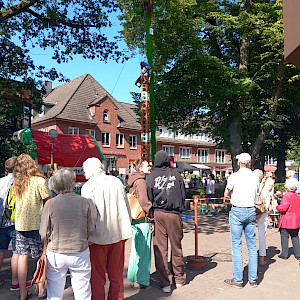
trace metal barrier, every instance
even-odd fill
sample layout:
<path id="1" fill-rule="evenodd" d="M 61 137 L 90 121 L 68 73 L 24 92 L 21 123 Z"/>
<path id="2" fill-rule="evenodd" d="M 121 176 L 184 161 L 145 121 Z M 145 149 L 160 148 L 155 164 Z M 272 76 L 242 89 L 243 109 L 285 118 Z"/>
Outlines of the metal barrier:
<path id="1" fill-rule="evenodd" d="M 194 202 L 196 198 L 197 199 L 199 204 L 198 208 L 199 214 L 205 214 L 206 210 L 206 202 L 207 200 L 215 202 L 213 203 L 216 204 L 225 204 L 226 206 L 226 212 L 229 213 L 230 207 L 231 206 L 230 199 L 226 199 L 225 201 L 224 197 L 207 198 L 206 196 L 200 196 L 196 195 L 192 197 L 194 198 L 192 199 L 185 199 L 185 203 L 184 205 L 185 209 L 186 209 L 190 210 L 190 203 L 191 201 Z M 210 211 L 210 205 L 209 207 L 209 213 Z M 220 201 L 221 200 L 223 201 Z"/>

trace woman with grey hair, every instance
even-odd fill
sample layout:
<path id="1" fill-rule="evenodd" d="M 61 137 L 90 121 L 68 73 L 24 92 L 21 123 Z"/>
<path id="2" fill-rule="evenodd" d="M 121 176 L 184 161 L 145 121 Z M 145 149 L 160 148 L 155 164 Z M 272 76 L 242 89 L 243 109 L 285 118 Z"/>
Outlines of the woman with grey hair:
<path id="1" fill-rule="evenodd" d="M 278 257 L 282 259 L 289 259 L 288 248 L 289 235 L 292 240 L 294 254 L 296 259 L 300 260 L 300 245 L 298 233 L 299 233 L 300 221 L 300 196 L 296 193 L 297 189 L 297 180 L 293 178 L 290 179 L 286 180 L 285 186 L 287 193 L 285 193 L 283 197 L 280 205 L 277 205 L 276 209 L 281 212 L 279 224 L 279 228 L 281 237 L 281 253 Z"/>
<path id="2" fill-rule="evenodd" d="M 91 293 L 90 280 L 91 272 L 90 255 L 88 245 L 88 238 L 95 230 L 95 226 L 97 218 L 97 211 L 95 206 L 92 201 L 78 195 L 73 192 L 76 176 L 74 171 L 68 167 L 60 170 L 53 176 L 52 184 L 57 196 L 46 203 L 42 213 L 40 233 L 44 241 L 47 232 L 48 239 L 47 250 L 46 279 L 47 277 L 47 299 L 62 299 L 65 285 L 67 271 L 70 271 L 72 285 L 75 299 L 91 299 Z M 49 217 L 49 227 L 47 227 Z"/>

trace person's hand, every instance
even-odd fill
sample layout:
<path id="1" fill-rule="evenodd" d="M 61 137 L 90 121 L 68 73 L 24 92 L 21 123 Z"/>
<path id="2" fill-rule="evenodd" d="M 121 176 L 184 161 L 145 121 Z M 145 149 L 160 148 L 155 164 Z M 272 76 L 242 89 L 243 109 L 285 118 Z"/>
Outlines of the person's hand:
<path id="1" fill-rule="evenodd" d="M 150 223 L 150 229 L 152 234 L 153 234 L 155 229 L 155 225 L 152 223 Z"/>

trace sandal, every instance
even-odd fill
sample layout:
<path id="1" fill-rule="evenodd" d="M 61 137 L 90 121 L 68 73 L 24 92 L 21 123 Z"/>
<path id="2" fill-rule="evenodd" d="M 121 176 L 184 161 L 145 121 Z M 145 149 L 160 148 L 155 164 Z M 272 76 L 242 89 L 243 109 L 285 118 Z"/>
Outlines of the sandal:
<path id="1" fill-rule="evenodd" d="M 259 263 L 259 266 L 266 266 L 268 264 L 265 260 L 263 263 Z"/>
<path id="2" fill-rule="evenodd" d="M 38 299 L 47 299 L 47 291 L 46 294 L 42 296 L 39 296 Z"/>

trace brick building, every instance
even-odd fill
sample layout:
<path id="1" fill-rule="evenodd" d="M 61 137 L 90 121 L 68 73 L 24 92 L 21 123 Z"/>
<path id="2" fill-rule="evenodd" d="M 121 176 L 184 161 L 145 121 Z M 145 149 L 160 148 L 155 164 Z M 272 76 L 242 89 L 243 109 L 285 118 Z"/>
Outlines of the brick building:
<path id="1" fill-rule="evenodd" d="M 48 86 L 49 91 L 44 100 L 43 113 L 35 116 L 32 122 L 32 128 L 45 131 L 52 129 L 56 129 L 59 133 L 66 134 L 90 134 L 94 136 L 98 143 L 107 161 L 108 169 L 116 168 L 120 173 L 127 174 L 130 170 L 130 166 L 135 159 L 141 156 L 141 129 L 135 109 L 136 105 L 120 102 L 118 101 L 107 92 L 90 74 L 85 74 L 69 82 L 52 89 Z M 189 163 L 205 165 L 211 169 L 206 172 L 215 170 L 217 173 L 224 168 L 231 165 L 230 155 L 223 149 L 218 149 L 215 145 L 209 138 L 207 134 L 189 135 L 185 135 L 179 132 L 173 132 L 163 127 L 157 127 L 157 150 L 163 149 L 173 157 L 175 162 L 185 161 Z"/>

